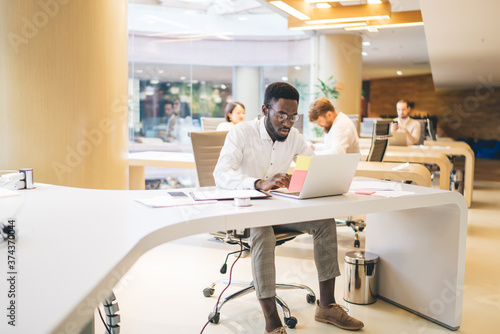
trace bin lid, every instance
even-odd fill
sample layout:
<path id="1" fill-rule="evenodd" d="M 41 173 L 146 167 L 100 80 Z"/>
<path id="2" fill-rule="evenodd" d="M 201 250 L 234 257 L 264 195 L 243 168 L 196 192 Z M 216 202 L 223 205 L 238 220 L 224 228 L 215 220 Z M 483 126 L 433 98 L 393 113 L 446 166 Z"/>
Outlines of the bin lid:
<path id="1" fill-rule="evenodd" d="M 375 254 L 370 252 L 360 251 L 350 251 L 352 252 L 347 252 L 345 255 L 345 263 L 356 264 L 373 263 L 377 263 L 378 259 L 378 255 Z"/>

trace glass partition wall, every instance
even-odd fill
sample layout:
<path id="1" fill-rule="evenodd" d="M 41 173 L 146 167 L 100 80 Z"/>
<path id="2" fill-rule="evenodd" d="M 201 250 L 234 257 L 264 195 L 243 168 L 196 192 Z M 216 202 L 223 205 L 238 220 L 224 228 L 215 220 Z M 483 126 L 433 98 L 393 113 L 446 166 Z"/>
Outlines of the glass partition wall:
<path id="1" fill-rule="evenodd" d="M 295 86 L 301 94 L 298 113 L 305 114 L 311 98 L 309 94 L 310 88 L 311 39 L 305 34 L 288 31 L 286 19 L 264 9 L 249 11 L 236 11 L 222 15 L 206 9 L 211 1 L 207 1 L 205 10 L 200 9 L 201 5 L 190 5 L 185 8 L 172 8 L 167 6 L 168 1 L 158 5 L 148 5 L 146 1 L 129 1 L 129 116 L 130 152 L 152 151 L 173 152 L 191 152 L 191 144 L 188 134 L 192 131 L 201 131 L 200 117 L 224 117 L 224 109 L 228 102 L 239 101 L 247 106 L 246 121 L 258 117 L 266 85 L 276 81 L 286 81 Z M 146 188 L 196 186 L 196 175 L 194 170 L 166 169 L 146 167 Z M 250 77 L 238 77 L 242 72 L 238 68 L 247 68 L 258 75 Z M 258 92 L 248 97 L 246 84 L 250 88 L 258 87 Z M 306 116 L 303 125 L 307 129 L 308 124 Z"/>

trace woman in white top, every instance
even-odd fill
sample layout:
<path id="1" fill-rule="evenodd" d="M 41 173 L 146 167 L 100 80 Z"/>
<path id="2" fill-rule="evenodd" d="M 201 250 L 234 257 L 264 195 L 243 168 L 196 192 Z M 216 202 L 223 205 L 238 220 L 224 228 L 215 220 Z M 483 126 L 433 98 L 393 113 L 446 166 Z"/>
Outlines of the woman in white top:
<path id="1" fill-rule="evenodd" d="M 223 122 L 218 125 L 216 131 L 228 131 L 236 124 L 244 120 L 245 116 L 245 108 L 243 104 L 239 102 L 230 102 L 225 109 L 225 117 L 227 122 Z"/>

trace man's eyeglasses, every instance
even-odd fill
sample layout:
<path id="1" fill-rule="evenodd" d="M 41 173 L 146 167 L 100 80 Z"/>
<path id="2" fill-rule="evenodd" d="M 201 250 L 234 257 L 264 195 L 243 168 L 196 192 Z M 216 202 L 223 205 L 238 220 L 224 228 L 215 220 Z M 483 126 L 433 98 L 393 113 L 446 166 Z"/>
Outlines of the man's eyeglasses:
<path id="1" fill-rule="evenodd" d="M 281 123 L 285 122 L 288 119 L 291 123 L 295 123 L 299 118 L 299 115 L 297 114 L 292 115 L 288 115 L 284 113 L 278 113 L 275 111 L 276 114 L 278 119 Z M 273 110 L 270 106 L 268 106 L 268 109 Z"/>

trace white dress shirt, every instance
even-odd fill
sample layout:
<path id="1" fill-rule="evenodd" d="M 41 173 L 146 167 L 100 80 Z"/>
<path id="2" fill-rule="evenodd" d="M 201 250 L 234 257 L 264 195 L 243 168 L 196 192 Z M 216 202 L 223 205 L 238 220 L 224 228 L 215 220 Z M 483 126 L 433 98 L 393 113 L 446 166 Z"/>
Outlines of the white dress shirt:
<path id="1" fill-rule="evenodd" d="M 216 129 L 216 131 L 227 131 L 231 130 L 234 126 L 235 124 L 231 122 L 222 122 L 220 123 L 219 123 Z"/>
<path id="2" fill-rule="evenodd" d="M 360 151 L 357 131 L 352 120 L 348 116 L 341 112 L 340 112 L 335 119 L 330 130 L 324 137 L 324 145 L 321 150 L 316 152 L 318 155 L 329 154 L 359 153 Z"/>
<path id="3" fill-rule="evenodd" d="M 213 174 L 217 186 L 226 189 L 255 189 L 255 182 L 259 179 L 266 180 L 278 173 L 286 173 L 288 170 L 292 161 L 299 155 L 305 155 L 310 156 L 314 154 L 311 148 L 307 145 L 302 136 L 296 128 L 291 128 L 286 140 L 282 142 L 278 141 L 273 142 L 265 127 L 266 116 L 258 120 L 240 122 L 234 126 L 232 130 L 228 132 L 226 139 Z"/>
<path id="4" fill-rule="evenodd" d="M 395 118 L 394 121 L 400 122 L 404 123 L 408 131 L 406 134 L 407 138 L 407 145 L 409 146 L 418 144 L 420 140 L 421 129 L 421 125 L 420 122 L 409 117 L 407 117 L 406 120 L 402 120 L 398 118 Z M 397 132 L 405 132 L 405 131 L 398 128 Z"/>

